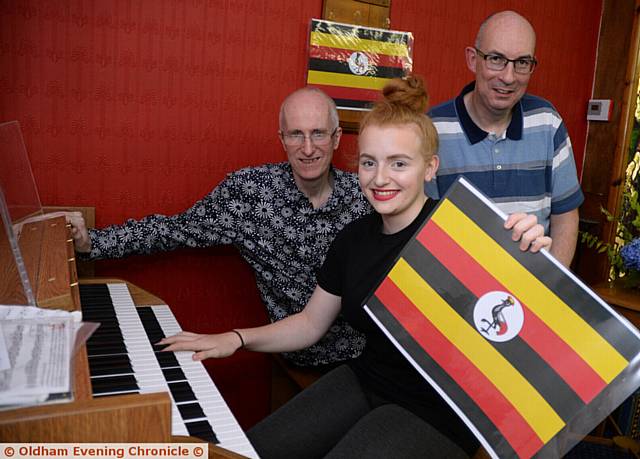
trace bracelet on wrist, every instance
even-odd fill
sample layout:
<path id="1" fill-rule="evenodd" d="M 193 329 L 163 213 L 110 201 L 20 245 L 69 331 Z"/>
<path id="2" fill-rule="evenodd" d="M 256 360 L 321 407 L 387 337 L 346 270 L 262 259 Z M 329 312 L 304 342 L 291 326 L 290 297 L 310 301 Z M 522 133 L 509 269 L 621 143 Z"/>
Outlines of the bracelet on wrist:
<path id="1" fill-rule="evenodd" d="M 238 336 L 240 340 L 241 344 L 240 348 L 244 348 L 245 347 L 245 343 L 243 338 L 239 331 L 238 331 L 234 329 L 230 331 L 234 333 Z"/>

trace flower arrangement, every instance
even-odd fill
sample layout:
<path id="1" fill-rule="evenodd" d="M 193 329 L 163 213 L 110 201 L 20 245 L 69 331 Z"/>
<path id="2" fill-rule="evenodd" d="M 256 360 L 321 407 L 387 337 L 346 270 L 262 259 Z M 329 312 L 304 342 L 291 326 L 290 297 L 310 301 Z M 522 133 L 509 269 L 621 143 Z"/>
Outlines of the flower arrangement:
<path id="1" fill-rule="evenodd" d="M 625 269 L 629 270 L 633 270 L 640 271 L 640 238 L 637 238 L 632 241 L 621 248 L 620 253 L 622 259 L 624 264 Z"/>
<path id="2" fill-rule="evenodd" d="M 602 207 L 601 211 L 605 214 L 608 221 L 615 222 L 616 226 L 615 241 L 611 243 L 601 241 L 598 237 L 586 232 L 581 232 L 581 242 L 601 253 L 606 253 L 611 267 L 609 281 L 620 281 L 626 287 L 640 287 L 640 206 L 638 190 L 640 186 L 640 152 L 636 151 L 626 170 L 620 215 L 616 217 Z"/>
<path id="3" fill-rule="evenodd" d="M 630 287 L 640 287 L 640 206 L 638 192 L 640 184 L 640 83 L 638 81 L 635 116 L 628 148 L 628 154 L 629 162 L 626 169 L 620 215 L 616 217 L 601 207 L 602 213 L 606 215 L 607 220 L 616 224 L 615 238 L 613 243 L 602 242 L 598 237 L 586 232 L 581 232 L 581 243 L 586 243 L 588 247 L 594 248 L 600 253 L 606 253 L 611 266 L 609 278 L 610 281 L 621 280 L 624 285 Z"/>

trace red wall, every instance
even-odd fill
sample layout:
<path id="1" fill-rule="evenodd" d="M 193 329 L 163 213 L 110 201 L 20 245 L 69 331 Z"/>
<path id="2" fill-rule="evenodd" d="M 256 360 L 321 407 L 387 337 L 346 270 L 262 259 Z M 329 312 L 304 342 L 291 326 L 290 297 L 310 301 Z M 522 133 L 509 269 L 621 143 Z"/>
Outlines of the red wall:
<path id="1" fill-rule="evenodd" d="M 304 83 L 307 22 L 321 13 L 321 0 L 69 0 L 62 2 L 2 0 L 0 6 L 0 122 L 17 119 L 21 124 L 42 202 L 51 205 L 94 205 L 99 226 L 150 213 L 179 213 L 210 190 L 228 172 L 243 166 L 285 159 L 276 137 L 278 105 L 285 95 Z M 455 0 L 392 0 L 392 28 L 415 33 L 414 71 L 425 76 L 434 104 L 453 96 L 473 77 L 464 64 L 464 46 L 472 44 L 479 22 L 491 12 L 512 7 L 529 18 L 538 32 L 537 54 L 540 64 L 529 85 L 532 92 L 552 100 L 565 118 L 580 165 L 586 132 L 585 109 L 591 91 L 602 0 L 471 1 Z M 267 321 L 249 270 L 232 249 L 218 248 L 202 251 L 186 251 L 98 264 L 98 274 L 125 278 L 165 298 L 184 327 L 196 331 L 218 331 L 263 323 Z M 208 368 L 244 426 L 250 426 L 267 412 L 269 363 L 264 356 L 244 353 L 227 360 L 211 362 Z M 346 165 L 344 157 L 355 152 L 355 136 L 345 136 L 337 164 Z M 255 380 L 258 390 L 249 388 Z"/>

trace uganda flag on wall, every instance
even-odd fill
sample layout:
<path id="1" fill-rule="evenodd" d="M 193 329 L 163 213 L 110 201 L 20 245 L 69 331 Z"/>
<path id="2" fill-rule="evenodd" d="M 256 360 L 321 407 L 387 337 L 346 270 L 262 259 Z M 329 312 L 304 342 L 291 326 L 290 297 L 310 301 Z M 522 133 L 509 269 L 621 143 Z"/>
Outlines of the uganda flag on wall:
<path id="1" fill-rule="evenodd" d="M 488 199 L 460 177 L 401 253 L 397 261 L 366 303 L 365 308 L 396 346 L 463 419 L 493 457 L 561 457 L 639 386 L 640 333 L 546 253 L 522 252 L 503 226 L 504 218 Z"/>
<path id="2" fill-rule="evenodd" d="M 404 76 L 412 70 L 412 58 L 413 38 L 411 32 L 402 32 L 344 24 L 323 20 L 312 19 L 309 43 L 309 56 L 307 84 L 321 89 L 334 99 L 339 109 L 358 110 L 367 110 L 379 96 L 381 90 L 389 79 Z"/>

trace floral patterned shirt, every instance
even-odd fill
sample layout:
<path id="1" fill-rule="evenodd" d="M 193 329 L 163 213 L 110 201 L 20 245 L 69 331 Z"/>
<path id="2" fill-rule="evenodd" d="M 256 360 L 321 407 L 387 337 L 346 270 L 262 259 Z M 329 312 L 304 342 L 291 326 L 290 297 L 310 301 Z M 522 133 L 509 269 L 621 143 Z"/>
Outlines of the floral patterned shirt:
<path id="1" fill-rule="evenodd" d="M 184 247 L 206 247 L 224 244 L 234 244 L 254 270 L 258 289 L 272 321 L 278 321 L 303 309 L 316 286 L 316 272 L 322 264 L 331 243 L 338 232 L 353 220 L 371 212 L 371 207 L 362 194 L 355 175 L 332 167 L 334 183 L 332 195 L 322 207 L 314 210 L 308 198 L 297 188 L 289 162 L 244 169 L 231 173 L 214 190 L 183 213 L 172 216 L 152 215 L 139 220 L 129 220 L 123 224 L 90 231 L 92 247 L 89 259 L 118 258 L 133 254 L 145 254 Z M 305 350 L 283 354 L 290 362 L 301 366 L 312 366 L 337 362 L 359 356 L 365 344 L 364 337 L 339 317 L 322 340 Z"/>

